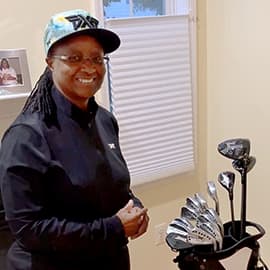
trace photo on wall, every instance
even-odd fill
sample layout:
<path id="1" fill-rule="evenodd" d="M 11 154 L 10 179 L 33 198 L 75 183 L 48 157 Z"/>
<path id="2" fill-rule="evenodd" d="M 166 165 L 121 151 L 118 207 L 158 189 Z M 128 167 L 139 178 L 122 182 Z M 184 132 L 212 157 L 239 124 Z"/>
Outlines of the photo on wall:
<path id="1" fill-rule="evenodd" d="M 25 49 L 7 49 L 5 50 L 0 50 L 0 96 L 11 95 L 30 92 L 31 90 L 31 83 L 29 70 L 27 58 L 26 51 Z"/>

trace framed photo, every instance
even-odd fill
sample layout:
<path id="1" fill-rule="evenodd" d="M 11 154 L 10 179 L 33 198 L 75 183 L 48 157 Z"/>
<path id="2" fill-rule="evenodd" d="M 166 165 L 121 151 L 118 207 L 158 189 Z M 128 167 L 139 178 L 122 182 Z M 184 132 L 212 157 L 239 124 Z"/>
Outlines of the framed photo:
<path id="1" fill-rule="evenodd" d="M 5 50 L 0 50 L 0 97 L 8 95 L 16 95 L 24 93 L 29 93 L 31 90 L 31 83 L 29 69 L 27 60 L 26 49 L 7 49 Z"/>

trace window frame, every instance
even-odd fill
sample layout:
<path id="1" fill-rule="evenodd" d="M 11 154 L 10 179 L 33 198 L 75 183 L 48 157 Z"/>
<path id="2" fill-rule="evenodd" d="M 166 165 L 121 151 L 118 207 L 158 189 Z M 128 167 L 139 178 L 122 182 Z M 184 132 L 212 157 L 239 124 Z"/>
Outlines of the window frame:
<path id="1" fill-rule="evenodd" d="M 190 29 L 191 37 L 190 35 L 191 49 L 192 53 L 191 56 L 191 60 L 192 68 L 191 72 L 192 76 L 192 85 L 194 108 L 194 112 L 196 115 L 197 101 L 196 91 L 197 87 L 197 60 L 196 62 L 197 56 L 196 51 L 197 45 L 196 47 L 197 41 L 196 37 L 197 23 L 197 19 L 196 8 L 197 0 L 166 0 L 166 7 L 167 15 L 175 15 L 178 8 L 177 8 L 179 1 L 185 1 L 187 10 L 185 11 L 189 14 L 190 22 Z M 102 28 L 105 23 L 104 13 L 103 0 L 90 1 L 90 9 L 93 10 L 93 14 L 99 19 L 99 23 Z M 99 91 L 97 94 L 97 98 L 101 103 L 104 106 L 108 109 L 110 108 L 110 102 L 108 90 L 109 89 L 108 82 L 107 78 L 105 78 L 102 89 L 104 91 Z M 195 121 L 194 129 L 197 126 Z M 196 119 L 194 116 L 194 122 Z M 196 144 L 196 139 L 195 142 Z"/>
<path id="2" fill-rule="evenodd" d="M 194 150 L 193 148 L 194 156 L 194 165 L 196 169 L 197 159 L 197 117 L 196 119 L 197 111 L 197 96 L 196 92 L 197 88 L 197 65 L 196 58 L 197 60 L 196 49 L 196 27 L 197 23 L 196 10 L 196 0 L 184 0 L 189 4 L 186 6 L 187 10 L 181 12 L 187 12 L 184 14 L 188 14 L 190 22 L 190 38 L 191 60 L 190 58 L 191 66 L 191 84 L 192 98 L 193 120 L 193 138 Z M 105 79 L 103 86 L 103 90 L 98 92 L 97 98 L 101 104 L 109 110 L 110 110 L 110 101 L 109 84 L 108 79 Z M 103 15 L 103 0 L 97 0 L 94 4 L 95 15 L 99 18 L 101 27 L 105 25 L 105 19 Z M 167 15 L 175 15 L 177 8 L 177 0 L 167 0 L 166 5 Z"/>

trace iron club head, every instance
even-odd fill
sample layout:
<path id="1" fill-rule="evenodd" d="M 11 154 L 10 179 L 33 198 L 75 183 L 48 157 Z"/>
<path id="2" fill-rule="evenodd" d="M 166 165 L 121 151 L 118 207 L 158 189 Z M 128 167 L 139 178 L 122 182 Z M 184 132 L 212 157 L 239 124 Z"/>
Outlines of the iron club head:
<path id="1" fill-rule="evenodd" d="M 207 184 L 207 191 L 210 197 L 214 200 L 215 204 L 215 208 L 217 213 L 220 214 L 219 209 L 219 200 L 218 198 L 216 186 L 214 182 L 212 181 L 208 181 Z"/>
<path id="2" fill-rule="evenodd" d="M 186 205 L 191 208 L 197 213 L 199 213 L 203 212 L 203 209 L 200 204 L 196 199 L 194 195 L 193 197 L 191 196 L 190 196 L 186 198 Z"/>
<path id="3" fill-rule="evenodd" d="M 180 216 L 185 218 L 189 220 L 196 220 L 199 214 L 191 208 L 187 206 L 183 206 L 181 209 L 181 212 Z"/>
<path id="4" fill-rule="evenodd" d="M 195 198 L 198 202 L 203 210 L 204 212 L 205 210 L 205 209 L 209 208 L 207 201 L 201 193 L 195 193 L 194 196 Z"/>

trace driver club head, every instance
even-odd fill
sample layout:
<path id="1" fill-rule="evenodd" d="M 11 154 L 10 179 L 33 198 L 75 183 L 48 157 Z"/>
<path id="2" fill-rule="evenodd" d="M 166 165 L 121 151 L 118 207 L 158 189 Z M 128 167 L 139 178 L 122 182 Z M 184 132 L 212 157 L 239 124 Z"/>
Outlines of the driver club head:
<path id="1" fill-rule="evenodd" d="M 234 173 L 229 171 L 227 171 L 220 173 L 218 176 L 218 182 L 228 191 L 230 198 L 230 200 L 233 200 L 233 189 L 235 181 L 235 175 Z"/>
<path id="2" fill-rule="evenodd" d="M 238 138 L 234 139 L 230 139 L 220 143 L 217 148 L 219 153 L 228 158 L 235 160 L 241 159 L 245 157 L 249 156 L 250 150 L 250 141 L 247 139 L 241 138 Z"/>
<path id="3" fill-rule="evenodd" d="M 248 157 L 247 159 L 243 160 L 244 159 L 238 160 L 234 160 L 232 163 L 233 168 L 239 172 L 241 173 L 245 170 L 247 172 L 248 172 L 255 166 L 256 162 L 256 158 L 253 156 Z"/>

